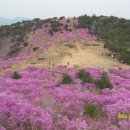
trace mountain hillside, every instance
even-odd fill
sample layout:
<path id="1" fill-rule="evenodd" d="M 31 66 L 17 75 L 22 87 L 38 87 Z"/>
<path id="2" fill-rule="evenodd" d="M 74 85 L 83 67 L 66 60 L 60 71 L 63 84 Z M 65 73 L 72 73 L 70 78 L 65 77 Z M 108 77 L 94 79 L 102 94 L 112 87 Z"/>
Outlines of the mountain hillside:
<path id="1" fill-rule="evenodd" d="M 93 31 L 88 25 L 88 28 L 84 27 L 81 27 L 82 24 L 80 18 L 71 18 L 67 19 L 63 17 L 58 18 L 47 19 L 45 20 L 35 19 L 31 21 L 24 21 L 21 23 L 12 24 L 11 26 L 4 26 L 0 28 L 1 30 L 0 41 L 1 49 L 0 53 L 1 61 L 1 67 L 5 69 L 11 68 L 11 67 L 15 68 L 19 68 L 20 64 L 22 67 L 30 65 L 30 64 L 38 66 L 62 65 L 77 66 L 85 66 L 100 67 L 106 69 L 108 69 L 112 67 L 127 67 L 127 65 L 124 65 L 119 61 L 120 57 L 114 59 L 110 57 L 106 56 L 106 53 L 109 53 L 109 50 L 104 48 L 107 44 L 106 45 L 107 40 L 104 45 L 104 43 L 102 39 L 97 35 L 93 34 L 94 29 Z M 38 60 L 41 55 L 44 60 Z M 95 59 L 93 60 L 90 59 Z"/>
<path id="2" fill-rule="evenodd" d="M 47 19 L 45 20 L 37 19 L 20 22 L 13 24 L 0 27 L 0 130 L 130 130 L 130 125 L 129 115 L 130 111 L 130 71 L 129 67 L 130 61 L 130 21 L 111 16 L 112 17 L 99 16 L 101 17 L 93 16 L 91 17 L 86 15 L 75 18 L 66 18 L 64 17 Z"/>

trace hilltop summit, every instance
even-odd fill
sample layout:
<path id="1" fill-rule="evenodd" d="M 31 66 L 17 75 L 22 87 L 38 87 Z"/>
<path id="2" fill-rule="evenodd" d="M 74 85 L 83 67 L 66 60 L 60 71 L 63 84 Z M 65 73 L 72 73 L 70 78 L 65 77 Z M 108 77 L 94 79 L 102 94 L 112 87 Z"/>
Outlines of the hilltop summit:
<path id="1" fill-rule="evenodd" d="M 130 21 L 123 19 L 111 16 L 110 17 L 102 16 L 99 17 L 95 16 L 90 17 L 90 16 L 85 15 L 80 17 L 68 18 L 62 17 L 58 18 L 56 17 L 48 19 L 43 20 L 39 19 L 30 20 L 16 23 L 9 26 L 0 26 L 0 56 L 1 60 L 0 63 L 2 68 L 7 69 L 11 67 L 16 68 L 20 68 L 19 66 L 25 67 L 31 64 L 38 66 L 47 66 L 51 64 L 56 65 L 65 65 L 69 64 L 71 66 L 86 66 L 99 67 L 103 68 L 108 69 L 112 67 L 120 67 L 127 66 L 122 63 L 130 64 L 128 59 L 130 55 L 129 49 L 130 43 L 129 45 L 130 39 L 129 40 L 130 26 Z M 111 57 L 107 57 L 107 53 L 112 53 Z M 39 60 L 38 61 L 39 57 L 45 60 Z M 126 34 L 124 37 L 124 32 Z"/>

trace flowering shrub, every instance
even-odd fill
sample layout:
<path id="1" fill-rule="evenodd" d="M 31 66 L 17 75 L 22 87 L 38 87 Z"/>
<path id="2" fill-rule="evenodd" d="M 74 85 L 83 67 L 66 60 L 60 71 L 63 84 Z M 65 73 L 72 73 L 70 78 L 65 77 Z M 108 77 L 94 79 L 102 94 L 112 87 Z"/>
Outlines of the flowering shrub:
<path id="1" fill-rule="evenodd" d="M 61 129 L 68 130 L 110 130 L 108 129 L 117 130 L 125 130 L 129 129 L 130 124 L 128 119 L 118 119 L 118 114 L 130 114 L 130 82 L 128 78 L 125 78 L 125 75 L 121 76 L 120 70 L 115 70 L 105 74 L 109 77 L 109 81 L 114 85 L 111 89 L 102 87 L 104 88 L 99 91 L 96 88 L 96 84 L 93 82 L 88 83 L 86 82 L 83 86 L 80 79 L 77 79 L 77 73 L 81 70 L 83 70 L 90 73 L 93 80 L 101 79 L 102 76 L 105 72 L 102 70 L 94 68 L 81 68 L 78 70 L 75 68 L 68 68 L 61 66 L 53 68 L 47 68 L 34 67 L 30 66 L 25 69 L 18 72 L 22 77 L 20 80 L 15 80 L 11 77 L 13 73 L 9 72 L 0 75 L 0 128 L 4 130 L 31 130 L 35 129 L 42 130 L 54 130 L 52 129 L 61 130 Z M 74 84 L 59 84 L 57 77 L 61 78 L 63 73 L 67 73 L 67 76 L 70 76 Z M 127 76 L 130 72 L 128 69 L 125 73 Z"/>

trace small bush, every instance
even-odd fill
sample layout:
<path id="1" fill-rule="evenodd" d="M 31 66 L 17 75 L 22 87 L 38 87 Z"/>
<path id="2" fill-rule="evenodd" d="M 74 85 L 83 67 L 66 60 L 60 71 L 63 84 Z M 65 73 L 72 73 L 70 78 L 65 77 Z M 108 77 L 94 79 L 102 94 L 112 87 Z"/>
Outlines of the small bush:
<path id="1" fill-rule="evenodd" d="M 106 73 L 103 73 L 100 79 L 95 82 L 95 83 L 98 89 L 99 88 L 101 89 L 108 88 L 112 89 L 113 87 L 113 86 L 108 77 Z"/>
<path id="2" fill-rule="evenodd" d="M 26 42 L 23 44 L 25 48 L 26 47 L 28 46 L 28 42 Z"/>
<path id="3" fill-rule="evenodd" d="M 52 37 L 54 34 L 53 30 L 51 29 L 49 29 L 48 34 L 51 34 Z"/>
<path id="4" fill-rule="evenodd" d="M 70 19 L 69 20 L 68 18 L 67 23 L 70 23 Z"/>
<path id="5" fill-rule="evenodd" d="M 65 44 L 66 47 L 72 48 L 76 47 L 74 45 L 67 43 L 69 44 Z"/>
<path id="6" fill-rule="evenodd" d="M 34 47 L 33 49 L 33 53 L 34 52 L 40 48 L 38 47 Z"/>
<path id="7" fill-rule="evenodd" d="M 11 57 L 16 55 L 20 52 L 20 48 L 17 47 L 15 48 L 8 53 L 8 56 Z"/>
<path id="8" fill-rule="evenodd" d="M 72 29 L 68 29 L 69 32 L 72 32 Z"/>
<path id="9" fill-rule="evenodd" d="M 73 80 L 72 79 L 68 74 L 68 73 L 65 74 L 64 72 L 62 76 L 61 84 L 73 84 Z"/>
<path id="10" fill-rule="evenodd" d="M 86 104 L 84 108 L 85 110 L 85 114 L 91 116 L 89 117 L 95 118 L 97 115 L 97 106 L 90 104 Z"/>
<path id="11" fill-rule="evenodd" d="M 58 28 L 63 25 L 58 21 L 52 21 L 51 23 L 51 27 L 54 28 Z"/>
<path id="12" fill-rule="evenodd" d="M 77 77 L 81 80 L 82 80 L 82 84 L 89 83 L 93 82 L 93 80 L 90 74 L 90 73 L 83 71 L 85 70 L 81 70 L 77 73 Z"/>
<path id="13" fill-rule="evenodd" d="M 22 78 L 22 76 L 16 72 L 15 71 L 12 75 L 12 78 L 18 80 Z"/>
<path id="14" fill-rule="evenodd" d="M 43 25 L 45 26 L 46 29 L 48 26 L 48 24 Z"/>
<path id="15" fill-rule="evenodd" d="M 64 27 L 64 30 L 68 31 L 68 26 L 67 23 Z"/>
<path id="16" fill-rule="evenodd" d="M 61 20 L 62 20 L 66 17 L 63 16 L 58 19 Z"/>
<path id="17" fill-rule="evenodd" d="M 91 118 L 96 119 L 102 119 L 106 117 L 105 113 L 102 112 L 99 106 L 91 104 L 86 104 L 84 107 L 84 114 L 91 117 Z"/>

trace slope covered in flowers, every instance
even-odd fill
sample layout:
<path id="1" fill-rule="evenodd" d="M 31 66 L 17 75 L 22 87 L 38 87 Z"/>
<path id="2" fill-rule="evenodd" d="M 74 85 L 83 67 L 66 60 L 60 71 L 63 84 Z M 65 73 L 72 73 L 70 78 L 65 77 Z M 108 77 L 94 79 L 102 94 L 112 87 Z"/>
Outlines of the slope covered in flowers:
<path id="1" fill-rule="evenodd" d="M 27 43 L 28 43 L 26 46 L 23 44 L 18 45 L 19 49 L 20 50 L 18 54 L 8 59 L 0 59 L 0 73 L 5 71 L 12 70 L 22 69 L 31 64 L 35 64 L 38 66 L 49 66 L 49 62 L 51 62 L 51 65 L 66 65 L 69 61 L 69 63 L 71 67 L 76 65 L 81 66 L 102 67 L 100 68 L 108 69 L 114 66 L 121 67 L 123 68 L 127 66 L 119 62 L 115 59 L 106 56 L 102 56 L 102 52 L 103 53 L 105 54 L 108 50 L 103 48 L 104 44 L 104 43 L 101 42 L 97 36 L 90 33 L 89 29 L 85 28 L 78 28 L 78 20 L 76 19 L 69 19 L 64 18 L 60 19 L 51 19 L 42 24 L 42 26 L 31 32 L 27 34 L 28 39 Z M 46 58 L 42 61 L 37 59 L 40 56 L 45 56 L 46 54 Z M 0 51 L 0 56 L 2 56 L 1 54 L 6 54 L 4 49 Z M 67 49 L 66 45 L 70 46 Z M 14 53 L 16 51 L 10 51 Z M 96 60 L 91 60 L 91 59 L 95 59 Z"/>
<path id="2" fill-rule="evenodd" d="M 16 73 L 21 77 L 14 77 L 12 72 L 5 73 L 0 75 L 0 130 L 129 130 L 130 126 L 130 119 L 118 119 L 118 114 L 130 114 L 130 70 L 125 70 L 111 69 L 111 71 L 106 73 L 113 87 L 111 89 L 107 88 L 109 86 L 104 86 L 103 85 L 104 89 L 97 88 L 97 84 L 94 82 L 99 80 L 105 72 L 104 70 L 93 68 L 70 68 L 59 66 L 60 67 L 48 68 L 29 67 Z M 83 84 L 77 75 L 79 70 L 83 70 L 91 75 L 92 79 Z M 73 81 L 68 84 L 64 84 L 61 82 L 63 77 L 63 73 L 67 73 L 71 77 Z M 95 109 L 86 110 L 91 107 Z"/>
<path id="3" fill-rule="evenodd" d="M 42 54 L 51 46 L 56 43 L 64 43 L 71 42 L 71 43 L 78 40 L 80 41 L 83 40 L 97 40 L 97 36 L 90 34 L 89 30 L 87 29 L 81 29 L 83 28 L 78 29 L 77 30 L 76 25 L 78 25 L 78 20 L 74 19 L 69 19 L 64 18 L 60 19 L 52 19 L 48 20 L 42 24 L 42 26 L 33 31 L 30 32 L 26 34 L 27 40 L 27 45 L 24 44 L 26 43 L 21 43 L 15 46 L 17 47 L 13 49 L 12 51 L 11 46 L 3 47 L 6 49 L 1 49 L 0 54 L 0 69 L 3 69 L 10 68 L 13 64 L 26 59 L 29 58 Z M 8 60 L 6 59 L 5 61 L 4 57 L 5 57 L 7 53 L 11 56 Z"/>
<path id="4" fill-rule="evenodd" d="M 87 29 L 83 29 L 79 28 L 78 30 L 75 26 L 79 23 L 78 22 L 77 20 L 62 18 L 64 19 L 53 19 L 49 20 L 46 24 L 42 24 L 44 25 L 28 35 L 29 39 L 28 38 L 29 45 L 27 47 L 21 46 L 21 51 L 18 56 L 18 57 L 29 56 L 35 56 L 39 54 L 43 54 L 49 47 L 56 43 L 60 43 L 59 44 L 63 43 L 67 43 L 69 42 L 74 43 L 72 42 L 79 40 L 77 41 L 86 40 L 92 40 L 96 41 L 97 40 L 97 36 L 93 34 L 90 34 L 89 30 Z M 34 48 L 36 48 L 35 52 L 34 49 Z"/>

